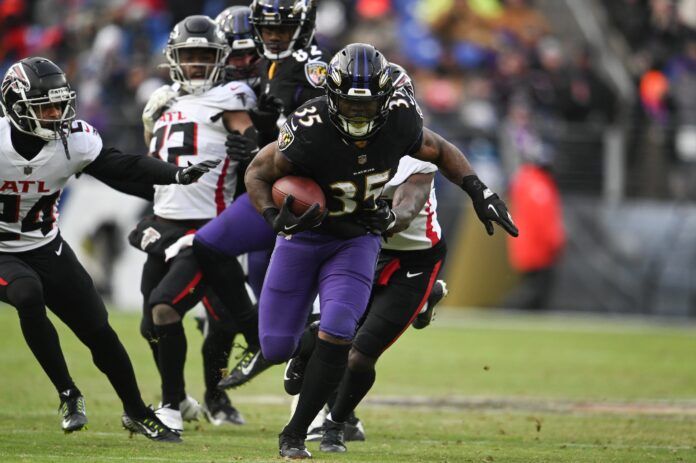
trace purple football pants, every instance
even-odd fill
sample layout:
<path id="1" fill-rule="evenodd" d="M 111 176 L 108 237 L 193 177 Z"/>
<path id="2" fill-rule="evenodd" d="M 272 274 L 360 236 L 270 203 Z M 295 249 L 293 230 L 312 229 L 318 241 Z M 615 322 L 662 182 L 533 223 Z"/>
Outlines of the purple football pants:
<path id="1" fill-rule="evenodd" d="M 309 232 L 293 235 L 290 240 L 278 236 L 266 276 L 259 304 L 259 332 L 262 351 L 265 358 L 274 363 L 279 363 L 292 357 L 297 347 L 311 310 L 313 300 L 318 290 L 321 306 L 321 331 L 340 339 L 350 340 L 354 337 L 357 325 L 368 304 L 378 255 L 380 250 L 380 236 L 366 235 L 346 240 L 337 239 L 329 235 Z"/>
<path id="2" fill-rule="evenodd" d="M 240 255 L 257 251 L 269 251 L 273 249 L 276 236 L 272 229 L 251 203 L 247 193 L 243 193 L 219 215 L 196 232 L 195 239 L 210 248 L 229 257 L 236 257 Z M 261 253 L 249 259 L 249 268 L 250 282 L 255 293 L 258 297 L 267 265 L 266 253 Z"/>

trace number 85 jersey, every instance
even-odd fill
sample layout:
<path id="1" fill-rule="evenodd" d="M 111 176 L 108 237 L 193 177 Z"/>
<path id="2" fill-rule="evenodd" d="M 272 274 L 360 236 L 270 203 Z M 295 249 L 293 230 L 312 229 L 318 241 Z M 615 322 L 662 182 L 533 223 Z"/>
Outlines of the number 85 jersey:
<path id="1" fill-rule="evenodd" d="M 236 81 L 212 88 L 200 96 L 184 95 L 177 97 L 174 104 L 162 114 L 155 124 L 150 145 L 150 155 L 182 167 L 208 160 L 221 160 L 220 164 L 193 184 L 185 186 L 175 184 L 155 186 L 154 205 L 154 213 L 161 217 L 174 220 L 199 219 L 210 219 L 221 213 L 228 203 L 232 201 L 237 181 L 236 171 L 237 163 L 232 161 L 226 156 L 225 143 L 227 131 L 223 123 L 222 113 L 226 111 L 245 111 L 256 106 L 256 96 L 247 84 Z"/>
<path id="2" fill-rule="evenodd" d="M 329 215 L 318 228 L 342 239 L 366 234 L 365 227 L 355 225 L 356 214 L 376 207 L 375 202 L 380 196 L 385 185 L 395 174 L 401 158 L 418 150 L 421 146 L 423 121 L 420 110 L 415 102 L 408 94 L 397 91 L 389 102 L 389 114 L 383 126 L 362 147 L 344 139 L 329 119 L 328 104 L 325 96 L 308 101 L 292 114 L 281 129 L 278 140 L 278 148 L 293 165 L 296 174 L 312 178 L 320 185 L 326 198 Z"/>

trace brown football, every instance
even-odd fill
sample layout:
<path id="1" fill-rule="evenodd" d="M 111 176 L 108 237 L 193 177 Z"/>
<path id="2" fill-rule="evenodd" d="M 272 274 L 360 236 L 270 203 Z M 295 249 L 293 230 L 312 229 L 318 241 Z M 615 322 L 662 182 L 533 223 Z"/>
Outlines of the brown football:
<path id="1" fill-rule="evenodd" d="M 325 195 L 318 184 L 310 178 L 297 176 L 286 176 L 277 180 L 272 187 L 272 194 L 275 205 L 280 209 L 286 196 L 291 195 L 295 198 L 291 206 L 291 211 L 296 215 L 301 215 L 314 204 L 318 203 L 322 212 L 326 206 Z"/>

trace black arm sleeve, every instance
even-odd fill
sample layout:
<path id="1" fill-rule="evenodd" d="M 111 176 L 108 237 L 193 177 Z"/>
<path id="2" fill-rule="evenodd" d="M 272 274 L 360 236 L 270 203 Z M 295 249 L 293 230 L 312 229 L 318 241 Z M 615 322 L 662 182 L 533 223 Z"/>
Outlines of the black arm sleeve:
<path id="1" fill-rule="evenodd" d="M 101 178 L 100 181 L 110 187 L 120 192 L 130 195 L 139 197 L 148 201 L 154 201 L 154 188 L 151 184 L 111 180 L 112 179 Z"/>
<path id="2" fill-rule="evenodd" d="M 93 162 L 86 166 L 83 171 L 102 181 L 115 181 L 131 183 L 154 184 L 163 185 L 176 183 L 176 174 L 180 169 L 172 164 L 144 155 L 125 154 L 114 148 L 104 148 Z"/>

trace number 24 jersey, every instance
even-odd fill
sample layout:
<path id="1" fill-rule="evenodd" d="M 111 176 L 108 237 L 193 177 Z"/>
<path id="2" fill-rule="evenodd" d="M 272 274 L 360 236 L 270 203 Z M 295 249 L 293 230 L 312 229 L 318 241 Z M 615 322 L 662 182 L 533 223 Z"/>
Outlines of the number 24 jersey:
<path id="1" fill-rule="evenodd" d="M 57 234 L 58 204 L 61 192 L 68 180 L 96 159 L 102 149 L 102 140 L 96 130 L 84 121 L 77 120 L 72 123 L 67 142 L 70 155 L 68 160 L 61 140 L 48 141 L 33 159 L 26 159 L 16 152 L 11 141 L 11 131 L 9 119 L 2 117 L 0 124 L 0 252 L 22 252 L 38 248 L 52 241 Z"/>
<path id="2" fill-rule="evenodd" d="M 279 134 L 278 147 L 293 165 L 297 175 L 310 177 L 320 185 L 326 197 L 329 215 L 319 228 L 324 231 L 344 238 L 365 234 L 365 229 L 354 225 L 356 213 L 373 208 L 385 185 L 395 175 L 400 158 L 418 150 L 421 146 L 423 121 L 421 112 L 415 101 L 409 94 L 397 91 L 389 103 L 389 115 L 385 123 L 362 148 L 343 138 L 329 119 L 328 103 L 326 97 L 317 98 L 309 101 L 296 110 L 286 121 Z"/>

